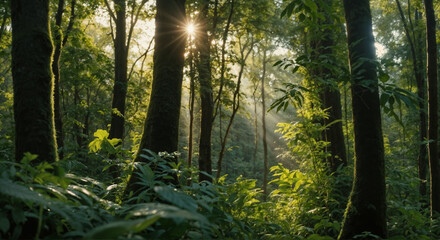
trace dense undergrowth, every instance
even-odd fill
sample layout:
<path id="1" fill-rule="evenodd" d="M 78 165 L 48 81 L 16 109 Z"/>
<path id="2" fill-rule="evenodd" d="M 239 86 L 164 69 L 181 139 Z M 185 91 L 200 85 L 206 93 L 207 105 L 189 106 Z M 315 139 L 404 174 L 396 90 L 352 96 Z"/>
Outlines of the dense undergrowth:
<path id="1" fill-rule="evenodd" d="M 213 183 L 197 181 L 197 170 L 180 163 L 170 163 L 168 154 L 157 155 L 145 150 L 143 156 L 149 164 L 133 164 L 130 151 L 116 147 L 117 141 L 108 140 L 105 132 L 100 132 L 90 145 L 91 153 L 72 156 L 53 164 L 43 163 L 36 164 L 38 157 L 28 153 L 19 164 L 7 158 L 0 161 L 0 239 L 316 239 L 335 239 L 339 232 L 348 193 L 351 185 L 350 168 L 340 169 L 335 175 L 329 175 L 324 172 L 308 170 L 290 170 L 280 165 L 272 167 L 271 192 L 265 203 L 256 180 L 241 178 L 230 180 L 225 175 Z M 428 211 L 417 192 L 418 180 L 413 177 L 415 169 L 409 167 L 400 168 L 388 167 L 388 213 L 389 239 L 438 239 L 438 222 L 430 222 Z M 141 169 L 139 185 L 142 189 L 141 194 L 123 196 L 126 183 L 133 166 Z M 113 180 L 109 171 L 111 165 L 118 165 L 121 170 L 117 179 Z M 177 176 L 177 185 L 162 183 L 171 176 Z M 365 232 L 359 239 L 375 239 L 374 235 Z M 113 161 L 108 156 L 117 156 Z"/>

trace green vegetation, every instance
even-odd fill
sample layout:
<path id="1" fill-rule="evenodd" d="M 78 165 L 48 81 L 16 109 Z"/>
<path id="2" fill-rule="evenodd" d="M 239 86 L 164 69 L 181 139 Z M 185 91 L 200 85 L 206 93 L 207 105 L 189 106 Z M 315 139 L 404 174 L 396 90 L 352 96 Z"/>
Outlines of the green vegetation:
<path id="1" fill-rule="evenodd" d="M 378 239 L 399 240 L 440 239 L 440 219 L 437 184 L 440 174 L 438 170 L 437 111 L 432 99 L 436 100 L 435 51 L 435 22 L 432 11 L 440 7 L 439 3 L 430 1 L 351 0 L 259 0 L 249 1 L 227 0 L 115 0 L 111 1 L 51 0 L 41 1 L 9 0 L 0 2 L 0 206 L 0 239 L 238 239 L 285 240 Z M 430 47 L 425 46 L 428 28 Z"/>

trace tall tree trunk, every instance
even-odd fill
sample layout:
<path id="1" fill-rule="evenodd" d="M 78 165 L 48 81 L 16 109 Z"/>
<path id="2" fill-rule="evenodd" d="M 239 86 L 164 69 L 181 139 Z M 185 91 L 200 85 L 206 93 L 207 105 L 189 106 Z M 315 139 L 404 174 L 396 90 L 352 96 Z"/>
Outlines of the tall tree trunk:
<path id="1" fill-rule="evenodd" d="M 51 64 L 53 47 L 49 27 L 49 0 L 36 0 L 32 1 L 20 0 L 13 0 L 11 4 L 12 28 L 12 70 L 14 90 L 14 111 L 16 138 L 15 145 L 16 149 L 15 156 L 17 161 L 20 161 L 24 154 L 28 152 L 39 155 L 39 161 L 55 162 L 58 158 L 56 144 L 54 120 L 53 91 L 53 78 L 51 68 Z"/>
<path id="2" fill-rule="evenodd" d="M 194 58 L 194 51 L 192 47 L 190 47 L 189 59 L 190 65 L 190 90 L 189 107 L 189 111 L 190 117 L 189 122 L 188 149 L 188 153 L 187 158 L 188 166 L 192 166 L 193 143 L 193 136 L 194 114 L 195 92 L 195 79 Z"/>
<path id="3" fill-rule="evenodd" d="M 181 96 L 186 38 L 185 25 L 186 21 L 185 6 L 185 0 L 156 0 L 156 7 L 157 11 L 156 15 L 155 44 L 154 58 L 153 81 L 149 107 L 142 137 L 137 156 L 135 161 L 139 162 L 148 160 L 141 157 L 142 149 L 148 149 L 154 152 L 161 152 L 165 151 L 171 153 L 178 150 L 178 144 L 179 122 L 181 102 Z M 127 187 L 127 191 L 136 190 L 136 173 L 134 172 Z"/>
<path id="4" fill-rule="evenodd" d="M 417 94 L 419 98 L 419 109 L 420 107 L 419 116 L 419 140 L 420 142 L 418 160 L 418 174 L 420 180 L 419 191 L 422 196 L 426 196 L 426 175 L 427 171 L 426 150 L 426 145 L 421 143 L 427 138 L 427 134 L 425 100 L 425 81 L 423 75 L 422 66 L 419 64 L 423 62 L 422 61 L 421 56 L 417 53 L 422 51 L 418 46 L 416 38 L 411 38 L 410 28 L 409 28 L 402 8 L 399 0 L 395 0 L 399 11 L 404 28 L 406 37 L 411 51 L 411 56 L 413 65 L 413 69 L 416 81 L 417 87 Z M 416 31 L 412 26 L 412 24 L 410 24 L 413 36 L 419 35 L 413 31 Z M 415 13 L 416 18 L 414 19 L 417 21 L 419 17 L 418 10 Z M 409 15 L 408 17 L 411 23 L 411 16 Z M 408 11 L 410 10 L 410 6 L 408 6 Z"/>
<path id="5" fill-rule="evenodd" d="M 349 120 L 348 107 L 348 103 L 347 99 L 348 91 L 347 84 L 344 84 L 344 114 L 345 128 L 346 134 L 345 138 L 346 144 L 346 158 L 348 162 L 351 158 L 350 149 L 350 143 L 349 124 Z"/>
<path id="6" fill-rule="evenodd" d="M 232 17 L 234 13 L 235 0 L 231 0 L 231 4 L 230 11 L 229 13 L 227 22 L 223 32 L 222 41 L 221 53 L 220 74 L 220 84 L 218 92 L 214 100 L 215 110 L 213 118 L 213 121 L 219 112 L 221 116 L 221 97 L 223 92 L 223 91 L 226 69 L 226 44 L 228 40 L 230 26 L 232 21 Z M 217 9 L 218 1 L 216 0 L 215 2 L 214 21 L 214 25 L 213 29 L 215 30 L 216 29 L 217 21 Z M 221 130 L 220 132 L 220 139 L 221 137 Z M 220 124 L 221 122 L 221 117 L 220 118 Z"/>
<path id="7" fill-rule="evenodd" d="M 62 116 L 62 112 L 60 104 L 61 100 L 60 83 L 60 67 L 59 63 L 61 56 L 62 49 L 67 42 L 68 36 L 73 27 L 73 23 L 75 18 L 75 10 L 76 0 L 72 0 L 70 5 L 71 9 L 70 15 L 71 14 L 69 22 L 66 30 L 64 36 L 63 35 L 61 30 L 62 26 L 63 14 L 64 10 L 65 2 L 64 0 L 59 0 L 57 12 L 55 18 L 56 30 L 54 36 L 55 48 L 54 52 L 52 65 L 52 69 L 54 76 L 54 112 L 56 135 L 57 145 L 59 152 L 59 157 L 63 159 L 64 136 Z"/>
<path id="8" fill-rule="evenodd" d="M 427 127 L 426 104 L 426 80 L 424 76 L 424 72 L 423 49 L 421 41 L 423 39 L 422 34 L 419 30 L 416 33 L 414 29 L 413 31 L 415 35 L 414 39 L 417 40 L 418 44 L 416 44 L 416 59 L 419 59 L 418 64 L 416 76 L 417 84 L 417 94 L 420 100 L 419 105 L 420 110 L 419 115 L 419 119 L 420 123 L 419 130 L 420 134 L 419 138 L 420 144 L 419 148 L 418 165 L 418 175 L 421 181 L 419 187 L 419 191 L 422 196 L 427 196 L 427 168 L 428 164 L 427 153 L 427 145 L 423 143 L 427 138 Z M 418 22 L 421 18 L 421 12 L 415 10 L 415 20 Z"/>
<path id="9" fill-rule="evenodd" d="M 154 62 L 153 82 L 150 102 L 147 117 L 140 147 L 140 149 L 148 149 L 154 152 L 160 152 L 164 151 L 171 152 L 177 151 L 178 147 L 178 133 L 181 99 L 181 92 L 183 75 L 184 57 L 184 53 L 186 40 L 185 25 L 186 18 L 185 13 L 185 0 L 156 0 L 157 9 L 156 24 Z"/>
<path id="10" fill-rule="evenodd" d="M 262 121 L 262 131 L 263 153 L 263 200 L 266 201 L 268 193 L 267 191 L 268 177 L 268 171 L 269 173 L 268 164 L 268 158 L 267 139 L 266 122 L 265 89 L 266 68 L 267 60 L 267 52 L 268 51 L 264 50 L 263 57 L 263 67 L 261 79 L 261 98 L 262 102 L 261 109 L 262 117 L 261 115 Z"/>
<path id="11" fill-rule="evenodd" d="M 78 149 L 81 149 L 83 145 L 82 132 L 82 127 L 80 126 L 81 120 L 79 114 L 78 115 L 79 104 L 81 100 L 80 97 L 80 90 L 78 87 L 78 83 L 79 82 L 75 81 L 74 90 L 74 100 L 73 98 L 74 105 L 76 109 L 74 116 L 74 117 L 76 121 L 74 125 L 74 129 L 76 141 L 78 146 Z"/>
<path id="12" fill-rule="evenodd" d="M 84 126 L 82 130 L 82 137 L 81 135 L 82 142 L 83 142 L 87 143 L 88 141 L 89 132 L 90 120 L 90 96 L 91 98 L 90 90 L 88 87 L 86 90 L 86 112 L 84 118 Z"/>
<path id="13" fill-rule="evenodd" d="M 5 13 L 2 18 L 1 24 L 0 27 L 0 43 L 1 43 L 4 32 L 5 32 L 6 26 L 7 21 L 8 17 L 6 14 L 7 13 Z"/>
<path id="14" fill-rule="evenodd" d="M 323 131 L 324 140 L 330 143 L 330 145 L 326 149 L 331 155 L 327 160 L 329 167 L 329 172 L 334 174 L 340 165 L 346 166 L 347 165 L 345 144 L 342 126 L 342 115 L 341 96 L 332 70 L 324 66 L 319 66 L 317 70 L 317 75 L 321 78 L 325 79 L 329 82 L 321 86 L 322 92 L 320 95 L 323 109 L 328 109 L 328 118 L 323 120 L 324 126 L 330 125 Z M 332 5 L 332 1 L 326 1 L 328 2 L 319 4 L 319 8 L 325 17 L 324 22 L 319 26 L 323 26 L 319 32 L 314 34 L 317 35 L 316 43 L 312 44 L 317 58 L 321 58 L 325 56 L 335 62 L 333 51 L 334 44 L 334 29 L 327 27 L 329 25 L 334 25 L 333 21 L 327 9 Z"/>
<path id="15" fill-rule="evenodd" d="M 428 139 L 430 140 L 428 144 L 428 152 L 430 172 L 430 191 L 431 213 L 432 217 L 436 213 L 440 213 L 440 174 L 438 148 L 438 79 L 436 35 L 436 26 L 435 17 L 432 0 L 425 0 L 426 26 L 427 50 L 427 72 L 428 94 Z"/>
<path id="16" fill-rule="evenodd" d="M 254 109 L 254 144 L 253 161 L 253 165 L 252 163 L 253 168 L 252 173 L 256 175 L 257 171 L 256 170 L 256 166 L 258 149 L 259 140 L 258 142 L 259 137 L 258 130 L 258 121 L 257 102 L 257 98 L 256 96 L 258 88 L 258 83 L 255 83 L 255 86 L 256 85 L 253 93 Z"/>
<path id="17" fill-rule="evenodd" d="M 347 166 L 346 152 L 343 132 L 342 125 L 342 115 L 341 96 L 339 90 L 328 86 L 326 86 L 322 95 L 323 108 L 328 109 L 328 119 L 324 119 L 324 125 L 332 124 L 324 130 L 326 141 L 330 142 L 330 146 L 327 147 L 326 151 L 332 154 L 331 155 L 328 160 L 331 173 L 335 173 L 340 165 Z M 340 122 L 333 123 L 338 120 Z"/>
<path id="18" fill-rule="evenodd" d="M 109 138 L 117 138 L 122 139 L 124 134 L 125 112 L 125 104 L 126 100 L 128 79 L 127 78 L 127 52 L 128 50 L 126 44 L 126 0 L 114 0 L 116 13 L 115 17 L 116 31 L 114 42 L 115 52 L 115 81 L 113 90 L 112 109 L 111 128 L 110 126 Z"/>
<path id="19" fill-rule="evenodd" d="M 208 20 L 209 0 L 205 0 L 203 3 L 203 7 L 199 17 L 200 33 L 196 42 L 200 60 L 198 67 L 200 86 L 201 111 L 201 129 L 199 147 L 199 171 L 200 169 L 199 180 L 201 181 L 205 180 L 212 181 L 211 176 L 206 175 L 205 172 L 210 175 L 212 175 L 211 145 L 211 137 L 213 121 L 213 95 L 211 77 L 210 54 L 210 40 L 208 34 Z"/>
<path id="20" fill-rule="evenodd" d="M 58 149 L 62 149 L 64 146 L 64 136 L 62 122 L 62 117 L 60 105 L 60 68 L 59 63 L 61 55 L 62 43 L 62 30 L 61 32 L 65 0 L 58 0 L 58 7 L 57 12 L 55 18 L 55 25 L 54 42 L 55 48 L 53 58 L 52 67 L 52 71 L 54 75 L 54 113 L 55 123 L 56 137 Z M 64 152 L 60 151 L 59 156 L 62 160 L 63 156 L 63 153 Z"/>
<path id="21" fill-rule="evenodd" d="M 386 239 L 387 233 L 386 218 L 384 148 L 381 124 L 381 116 L 378 89 L 378 81 L 376 73 L 374 39 L 372 31 L 372 24 L 369 0 L 344 0 L 344 6 L 347 29 L 349 58 L 352 80 L 352 102 L 355 149 L 355 163 L 353 187 L 347 207 L 341 231 L 338 239 L 351 239 L 356 235 L 368 232 Z"/>

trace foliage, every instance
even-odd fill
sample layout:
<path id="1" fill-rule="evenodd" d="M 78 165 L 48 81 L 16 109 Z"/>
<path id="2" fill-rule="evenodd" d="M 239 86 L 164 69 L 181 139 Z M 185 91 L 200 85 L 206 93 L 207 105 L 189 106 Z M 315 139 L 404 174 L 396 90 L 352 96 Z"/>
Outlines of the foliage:
<path id="1" fill-rule="evenodd" d="M 2 169 L 0 183 L 1 204 L 6 207 L 2 209 L 0 216 L 2 238 L 14 239 L 25 238 L 75 238 L 98 239 L 121 236 L 125 238 L 148 239 L 179 239 L 183 237 L 195 239 L 219 237 L 224 239 L 234 236 L 240 236 L 244 239 L 251 239 L 249 231 L 245 224 L 235 219 L 227 212 L 230 206 L 223 201 L 226 196 L 220 193 L 226 188 L 206 183 L 190 183 L 182 176 L 197 176 L 179 164 L 167 165 L 168 161 L 157 155 L 149 156 L 155 158 L 151 165 L 137 166 L 142 168 L 141 180 L 139 184 L 143 185 L 145 190 L 143 195 L 129 199 L 125 202 L 120 204 L 107 200 L 112 191 L 122 191 L 112 185 L 108 186 L 101 182 L 91 178 L 78 176 L 70 173 L 65 174 L 59 163 L 49 164 L 44 162 L 35 167 L 29 164 L 38 157 L 27 153 L 20 164 L 7 161 L 1 161 Z M 166 171 L 177 172 L 186 185 L 165 185 L 162 181 Z"/>
<path id="2" fill-rule="evenodd" d="M 10 71 L 11 38 L 9 1 L 0 2 L 0 26 L 4 18 L 6 28 L 1 28 L 0 49 L 0 205 L 0 239 L 106 239 L 110 238 L 129 239 L 336 239 L 352 178 L 352 159 L 348 159 L 349 167 L 330 174 L 325 170 L 329 153 L 323 151 L 329 143 L 321 139 L 322 131 L 335 122 L 325 126 L 320 123 L 328 116 L 328 109 L 320 109 L 319 85 L 346 89 L 350 83 L 346 59 L 347 53 L 340 0 L 329 6 L 322 0 L 254 1 L 211 1 L 210 16 L 215 16 L 214 3 L 218 2 L 217 19 L 210 19 L 210 24 L 217 23 L 212 32 L 211 61 L 214 92 L 213 97 L 217 95 L 222 79 L 224 84 L 220 100 L 222 104 L 214 121 L 213 138 L 213 159 L 217 158 L 220 143 L 218 136 L 224 132 L 225 124 L 231 113 L 239 66 L 244 66 L 243 81 L 240 91 L 241 105 L 229 135 L 223 170 L 228 174 L 212 183 L 199 182 L 197 169 L 181 163 L 186 154 L 142 152 L 148 163 L 133 163 L 133 156 L 137 150 L 147 109 L 152 76 L 152 54 L 142 54 L 152 35 L 135 28 L 128 58 L 133 65 L 127 93 L 126 130 L 122 145 L 119 139 L 109 139 L 107 131 L 111 113 L 111 89 L 113 74 L 112 26 L 108 25 L 102 1 L 77 1 L 76 20 L 61 58 L 61 100 L 65 134 L 64 159 L 56 163 L 35 163 L 38 156 L 27 153 L 21 162 L 14 162 L 13 86 Z M 383 125 L 386 149 L 387 219 L 390 239 L 440 239 L 439 222 L 429 217 L 427 196 L 418 194 L 420 180 L 417 176 L 416 158 L 421 141 L 418 137 L 418 98 L 414 96 L 415 89 L 409 49 L 397 11 L 391 1 L 373 0 L 372 5 L 376 38 L 385 50 L 375 63 L 378 73 Z M 270 169 L 270 194 L 266 202 L 262 201 L 261 179 L 263 174 L 261 139 L 259 118 L 262 113 L 251 108 L 260 106 L 258 86 L 261 82 L 263 49 L 272 54 L 267 65 L 266 95 L 273 111 L 267 113 Z M 311 40 L 321 40 L 325 28 L 336 33 L 333 54 L 316 56 L 309 44 Z M 352 134 L 350 98 L 344 90 L 344 120 L 347 148 L 354 140 Z M 139 168 L 141 192 L 130 195 L 123 191 L 133 168 Z M 401 3 L 411 17 L 422 12 L 420 0 Z M 180 148 L 186 149 L 185 114 L 182 110 Z M 200 106 L 196 98 L 194 142 L 198 141 Z M 235 6 L 227 40 L 222 40 L 232 2 Z M 322 67 L 332 72 L 332 77 L 313 77 L 311 70 Z M 423 36 L 424 22 L 413 18 L 415 37 Z M 154 3 L 141 12 L 142 18 L 152 18 Z M 71 5 L 67 3 L 62 28 L 66 29 Z M 222 50 L 225 55 L 224 80 L 220 73 Z M 356 238 L 376 239 L 370 232 L 364 232 Z M 137 25 L 148 31 L 152 25 L 148 20 Z M 327 13 L 335 24 L 322 24 Z M 252 51 L 245 62 L 240 50 Z M 198 9 L 187 11 L 196 21 Z M 52 14 L 56 11 L 57 1 L 51 1 Z M 137 1 L 128 1 L 130 7 Z M 194 153 L 197 164 L 197 146 Z M 425 52 L 421 44 L 419 52 Z M 114 166 L 118 168 L 115 177 Z"/>

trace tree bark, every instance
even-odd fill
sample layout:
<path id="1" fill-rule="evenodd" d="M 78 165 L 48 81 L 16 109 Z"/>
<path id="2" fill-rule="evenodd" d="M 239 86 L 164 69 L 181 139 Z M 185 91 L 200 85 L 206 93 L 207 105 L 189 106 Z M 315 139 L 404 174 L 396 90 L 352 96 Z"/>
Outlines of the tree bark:
<path id="1" fill-rule="evenodd" d="M 59 62 L 61 57 L 62 49 L 66 43 L 70 32 L 73 27 L 73 23 L 75 18 L 75 9 L 76 1 L 72 0 L 70 5 L 71 9 L 69 23 L 65 32 L 64 37 L 61 30 L 62 26 L 63 14 L 64 10 L 65 2 L 64 0 L 59 0 L 57 12 L 55 18 L 56 29 L 55 34 L 54 40 L 55 46 L 52 65 L 52 69 L 54 76 L 54 111 L 55 125 L 57 145 L 59 152 L 59 158 L 62 159 L 63 157 L 64 137 L 63 125 L 62 116 L 62 112 L 60 104 L 61 100 L 60 94 L 60 67 Z"/>
<path id="2" fill-rule="evenodd" d="M 422 34 L 420 31 L 415 32 L 414 28 L 413 30 L 415 36 L 414 39 L 418 39 L 418 44 L 415 45 L 416 49 L 416 58 L 420 60 L 417 63 L 418 67 L 417 68 L 418 72 L 416 76 L 417 84 L 417 93 L 420 100 L 419 105 L 420 110 L 419 115 L 420 123 L 419 130 L 420 134 L 419 138 L 420 142 L 419 150 L 418 163 L 418 175 L 421 181 L 419 187 L 419 191 L 422 196 L 427 196 L 427 174 L 428 168 L 427 149 L 427 145 L 423 143 L 427 138 L 427 129 L 426 98 L 426 80 L 424 76 L 424 68 L 423 53 L 423 49 L 421 41 L 423 39 Z M 418 10 L 415 13 L 415 20 L 418 21 L 421 19 L 421 14 Z"/>
<path id="3" fill-rule="evenodd" d="M 332 154 L 327 160 L 329 165 L 330 173 L 335 173 L 340 166 L 347 166 L 346 152 L 343 132 L 342 125 L 342 114 L 341 97 L 339 89 L 326 86 L 324 89 L 322 96 L 323 108 L 328 109 L 328 118 L 324 120 L 324 125 L 332 124 L 325 129 L 324 132 L 325 140 L 330 142 L 330 146 L 327 147 L 326 151 Z M 332 123 L 336 121 L 340 122 Z"/>
<path id="4" fill-rule="evenodd" d="M 126 44 L 126 0 L 114 0 L 115 6 L 115 18 L 116 32 L 114 42 L 115 64 L 115 81 L 113 90 L 111 126 L 109 133 L 109 138 L 117 138 L 122 139 L 124 134 L 125 114 L 125 107 L 128 83 L 127 72 L 128 69 L 127 64 L 127 54 L 128 50 Z"/>
<path id="5" fill-rule="evenodd" d="M 185 0 L 156 0 L 157 9 L 156 22 L 153 82 L 150 102 L 147 117 L 140 147 L 140 149 L 148 149 L 154 152 L 173 152 L 178 150 L 178 132 L 181 101 L 181 93 L 183 74 L 185 43 L 186 43 L 185 22 L 186 18 L 185 13 Z M 138 156 L 137 160 L 140 160 Z"/>
<path id="6" fill-rule="evenodd" d="M 195 79 L 194 58 L 194 51 L 192 47 L 191 46 L 189 55 L 190 69 L 190 88 L 189 109 L 189 116 L 190 114 L 189 124 L 188 147 L 188 151 L 187 160 L 188 166 L 192 166 L 193 144 L 193 136 L 194 114 L 195 92 Z"/>
<path id="7" fill-rule="evenodd" d="M 12 28 L 12 70 L 14 90 L 14 111 L 16 138 L 15 144 L 16 148 L 15 157 L 18 162 L 26 152 L 39 155 L 39 161 L 55 162 L 58 158 L 56 144 L 54 120 L 53 91 L 53 77 L 51 69 L 51 64 L 53 47 L 49 27 L 49 0 L 36 0 L 32 1 L 18 0 L 13 0 L 11 4 Z"/>
<path id="8" fill-rule="evenodd" d="M 208 181 L 212 181 L 210 175 L 212 175 L 211 143 L 211 139 L 213 120 L 213 93 L 211 79 L 210 52 L 210 40 L 208 34 L 208 20 L 209 0 L 205 0 L 203 3 L 203 7 L 198 19 L 199 21 L 200 34 L 198 35 L 198 39 L 196 43 L 200 61 L 198 67 L 200 86 L 201 111 L 201 129 L 199 145 L 199 168 L 200 172 L 199 177 L 199 181 L 207 180 Z M 210 174 L 208 176 L 204 173 Z"/>
<path id="9" fill-rule="evenodd" d="M 254 113 L 254 143 L 253 162 L 252 166 L 253 166 L 252 171 L 255 176 L 257 175 L 256 165 L 257 159 L 258 148 L 259 140 L 258 142 L 259 137 L 258 128 L 258 121 L 257 102 L 257 98 L 256 96 L 258 88 L 258 82 L 254 82 L 255 86 L 252 97 L 253 95 Z"/>
<path id="10" fill-rule="evenodd" d="M 185 5 L 185 0 L 156 0 L 156 7 L 157 11 L 156 16 L 155 43 L 154 57 L 153 80 L 149 107 L 139 148 L 135 161 L 140 162 L 144 162 L 148 160 L 141 157 L 142 149 L 148 149 L 157 153 L 165 151 L 171 153 L 178 150 L 179 116 L 180 118 L 181 97 L 186 36 L 185 27 L 186 22 Z M 126 192 L 137 190 L 135 184 L 137 180 L 136 174 L 134 171 L 127 187 Z"/>
<path id="11" fill-rule="evenodd" d="M 261 109 L 262 117 L 261 115 L 262 121 L 262 132 L 263 154 L 263 201 L 267 200 L 268 191 L 267 193 L 268 175 L 269 170 L 268 167 L 268 154 L 267 139 L 266 122 L 265 89 L 266 68 L 267 60 L 267 51 L 263 49 L 263 67 L 261 79 L 261 98 L 262 102 Z"/>
<path id="12" fill-rule="evenodd" d="M 55 125 L 57 145 L 58 149 L 62 149 L 64 146 L 64 136 L 62 122 L 62 117 L 60 105 L 60 68 L 59 63 L 61 55 L 62 43 L 62 30 L 61 32 L 65 0 L 58 0 L 58 7 L 57 12 L 55 18 L 55 25 L 54 42 L 55 48 L 53 58 L 52 67 L 52 71 L 54 75 L 54 111 Z M 63 159 L 63 153 L 59 151 L 59 157 Z"/>
<path id="13" fill-rule="evenodd" d="M 352 80 L 352 102 L 355 149 L 355 159 L 354 180 L 341 231 L 338 239 L 351 239 L 355 236 L 364 232 L 369 232 L 383 238 L 387 238 L 386 215 L 384 149 L 381 125 L 381 116 L 378 89 L 378 81 L 376 73 L 374 39 L 372 31 L 372 23 L 369 0 L 344 0 L 344 6 L 347 29 L 350 68 Z M 371 239 L 370 236 L 363 239 Z"/>
<path id="14" fill-rule="evenodd" d="M 425 0 L 426 26 L 427 50 L 427 66 L 428 100 L 428 137 L 429 141 L 428 146 L 428 155 L 430 171 L 430 187 L 431 217 L 436 213 L 440 213 L 440 174 L 438 148 L 438 80 L 436 35 L 436 26 L 435 17 L 432 0 Z"/>

